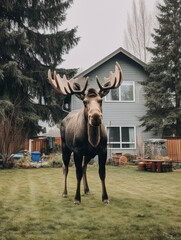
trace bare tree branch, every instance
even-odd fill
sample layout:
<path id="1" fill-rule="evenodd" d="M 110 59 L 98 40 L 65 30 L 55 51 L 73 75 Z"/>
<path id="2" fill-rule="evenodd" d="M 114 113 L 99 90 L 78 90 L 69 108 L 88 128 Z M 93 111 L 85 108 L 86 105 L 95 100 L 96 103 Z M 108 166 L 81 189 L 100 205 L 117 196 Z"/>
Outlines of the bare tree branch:
<path id="1" fill-rule="evenodd" d="M 140 59 L 145 62 L 148 62 L 150 58 L 150 54 L 147 50 L 147 47 L 151 47 L 152 42 L 151 41 L 151 33 L 153 30 L 154 25 L 156 21 L 153 19 L 156 19 L 155 15 L 148 13 L 145 2 L 145 0 L 139 0 L 139 4 L 137 8 L 137 6 L 135 0 L 133 1 L 132 10 L 132 16 L 131 18 L 129 13 L 127 19 L 127 28 L 124 33 L 125 33 L 124 42 L 124 46 L 127 50 Z"/>
<path id="2" fill-rule="evenodd" d="M 2 155 L 3 163 L 4 167 L 8 167 L 8 156 L 12 154 L 12 153 L 16 153 L 24 149 L 25 145 L 25 140 L 26 140 L 28 136 L 28 132 L 25 132 L 24 126 L 23 124 L 23 120 L 16 112 L 17 107 L 19 103 L 16 104 L 10 104 L 1 108 L 0 113 L 0 155 Z"/>

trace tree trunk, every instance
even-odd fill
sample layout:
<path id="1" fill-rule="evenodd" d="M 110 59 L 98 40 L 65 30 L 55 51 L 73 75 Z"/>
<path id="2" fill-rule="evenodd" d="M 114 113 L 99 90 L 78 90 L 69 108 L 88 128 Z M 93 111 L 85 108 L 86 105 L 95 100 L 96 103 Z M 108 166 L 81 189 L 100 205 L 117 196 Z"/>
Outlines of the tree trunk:
<path id="1" fill-rule="evenodd" d="M 2 156 L 3 164 L 3 168 L 8 168 L 8 155 L 7 154 L 3 154 Z"/>

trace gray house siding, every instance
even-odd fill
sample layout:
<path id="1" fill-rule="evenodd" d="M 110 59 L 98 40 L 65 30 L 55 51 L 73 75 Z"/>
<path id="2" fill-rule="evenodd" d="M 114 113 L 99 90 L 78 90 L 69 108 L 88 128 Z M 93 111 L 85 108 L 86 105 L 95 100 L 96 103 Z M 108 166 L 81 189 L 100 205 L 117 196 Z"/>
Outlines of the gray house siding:
<path id="1" fill-rule="evenodd" d="M 104 97 L 103 104 L 103 120 L 106 127 L 112 126 L 119 127 L 117 126 L 126 127 L 134 127 L 135 132 L 136 136 L 135 137 L 135 141 L 141 137 L 142 141 L 153 137 L 151 133 L 147 133 L 143 132 L 143 129 L 139 127 L 140 123 L 138 118 L 145 114 L 146 109 L 144 105 L 145 100 L 144 99 L 144 95 L 143 88 L 139 82 L 144 80 L 147 76 L 146 73 L 141 65 L 130 58 L 121 52 L 109 59 L 101 65 L 94 69 L 83 77 L 89 76 L 89 83 L 88 87 L 98 88 L 95 78 L 97 74 L 100 81 L 103 83 L 104 77 L 108 77 L 110 71 L 114 71 L 116 60 L 120 65 L 123 72 L 123 81 L 134 81 L 134 95 L 135 97 L 134 102 L 122 102 L 108 101 Z M 133 149 L 118 148 L 114 148 L 108 149 L 108 157 L 111 157 L 112 154 L 117 152 L 137 154 L 136 147 L 136 143 Z M 72 110 L 80 109 L 83 105 L 81 101 L 73 95 L 71 103 Z"/>

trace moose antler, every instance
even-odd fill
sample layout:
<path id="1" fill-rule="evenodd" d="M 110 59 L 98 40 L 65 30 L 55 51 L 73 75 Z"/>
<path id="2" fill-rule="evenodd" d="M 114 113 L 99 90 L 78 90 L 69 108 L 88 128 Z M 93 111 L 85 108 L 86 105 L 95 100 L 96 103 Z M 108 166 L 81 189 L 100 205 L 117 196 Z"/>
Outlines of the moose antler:
<path id="1" fill-rule="evenodd" d="M 57 75 L 55 70 L 54 73 L 54 79 L 52 79 L 51 72 L 49 68 L 48 74 L 48 78 L 50 83 L 55 90 L 61 94 L 65 96 L 74 94 L 79 95 L 84 95 L 86 89 L 88 84 L 88 78 L 87 76 L 86 81 L 84 86 L 81 90 L 80 87 L 80 86 L 78 82 L 79 80 L 78 78 L 67 80 L 66 76 L 64 75 L 62 79 L 58 73 Z"/>
<path id="2" fill-rule="evenodd" d="M 110 74 L 109 78 L 104 78 L 104 86 L 102 86 L 97 76 L 96 75 L 96 80 L 99 87 L 99 90 L 98 90 L 101 97 L 103 97 L 108 94 L 110 89 L 114 89 L 119 87 L 121 85 L 123 77 L 123 74 L 120 66 L 117 61 L 115 67 L 115 71 L 114 73 L 110 72 Z"/>

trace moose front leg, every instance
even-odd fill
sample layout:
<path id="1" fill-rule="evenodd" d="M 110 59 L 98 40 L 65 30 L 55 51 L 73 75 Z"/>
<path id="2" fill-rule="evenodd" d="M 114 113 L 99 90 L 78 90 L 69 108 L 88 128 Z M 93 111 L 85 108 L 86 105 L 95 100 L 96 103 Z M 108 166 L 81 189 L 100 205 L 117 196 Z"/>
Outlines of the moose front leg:
<path id="1" fill-rule="evenodd" d="M 74 153 L 74 158 L 76 169 L 77 184 L 77 188 L 76 191 L 74 204 L 77 205 L 79 205 L 81 202 L 80 187 L 81 180 L 83 175 L 83 171 L 82 164 L 83 156 L 81 156 L 78 154 Z"/>
<path id="2" fill-rule="evenodd" d="M 85 157 L 84 156 L 83 167 L 83 177 L 84 191 L 85 194 L 88 195 L 90 194 L 89 188 L 87 180 L 87 173 L 86 175 L 87 169 L 87 163 L 88 163 L 90 159 L 89 159 Z"/>
<path id="3" fill-rule="evenodd" d="M 101 180 L 102 186 L 102 200 L 105 204 L 109 204 L 108 196 L 107 194 L 105 182 L 106 171 L 105 167 L 107 156 L 107 150 L 103 151 L 100 155 L 99 153 L 99 175 Z"/>

